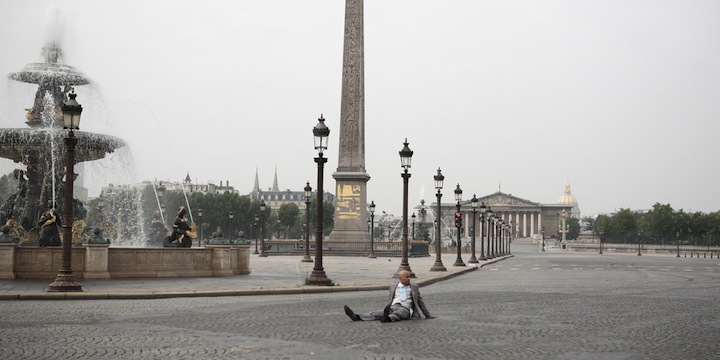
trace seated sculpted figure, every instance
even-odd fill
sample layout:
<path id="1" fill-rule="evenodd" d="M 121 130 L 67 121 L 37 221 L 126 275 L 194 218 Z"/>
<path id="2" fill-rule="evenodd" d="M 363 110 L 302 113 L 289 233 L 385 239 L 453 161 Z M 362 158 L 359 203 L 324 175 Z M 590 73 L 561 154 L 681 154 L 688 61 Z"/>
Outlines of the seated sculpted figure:
<path id="1" fill-rule="evenodd" d="M 50 209 L 40 218 L 39 223 L 40 228 L 39 237 L 39 247 L 52 246 L 61 246 L 60 235 L 60 227 L 59 220 L 56 214 L 54 209 Z"/>

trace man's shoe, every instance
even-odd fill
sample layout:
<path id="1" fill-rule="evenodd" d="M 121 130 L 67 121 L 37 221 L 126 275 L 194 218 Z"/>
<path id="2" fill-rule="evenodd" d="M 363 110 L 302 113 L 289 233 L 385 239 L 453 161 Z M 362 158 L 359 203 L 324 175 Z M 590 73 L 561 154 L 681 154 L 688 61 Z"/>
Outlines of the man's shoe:
<path id="1" fill-rule="evenodd" d="M 344 310 L 347 316 L 351 318 L 350 319 L 354 321 L 358 321 L 361 320 L 359 316 L 354 313 L 347 305 L 344 305 Z"/>
<path id="2" fill-rule="evenodd" d="M 391 307 L 392 306 L 388 305 L 384 308 L 382 318 L 381 317 L 381 322 L 386 323 L 384 322 L 389 322 L 393 321 L 389 318 L 389 315 L 391 311 Z"/>

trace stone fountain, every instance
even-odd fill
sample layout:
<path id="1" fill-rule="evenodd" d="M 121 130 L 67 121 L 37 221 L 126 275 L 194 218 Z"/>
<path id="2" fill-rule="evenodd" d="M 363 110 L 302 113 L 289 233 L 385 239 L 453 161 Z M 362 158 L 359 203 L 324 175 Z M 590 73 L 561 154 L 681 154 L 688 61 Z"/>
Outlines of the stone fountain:
<path id="1" fill-rule="evenodd" d="M 0 157 L 10 159 L 22 165 L 13 172 L 18 181 L 18 191 L 8 199 L 0 199 L 5 202 L 0 206 L 0 225 L 7 223 L 13 227 L 22 245 L 32 245 L 37 243 L 37 235 L 38 221 L 45 212 L 54 207 L 60 215 L 64 211 L 62 201 L 56 201 L 64 198 L 65 160 L 65 150 L 62 139 L 67 135 L 63 127 L 61 106 L 68 98 L 68 94 L 74 87 L 89 84 L 88 78 L 71 66 L 59 63 L 63 53 L 58 45 L 53 42 L 43 48 L 44 62 L 28 64 L 20 70 L 8 75 L 9 79 L 39 86 L 32 106 L 26 109 L 26 127 L 0 129 Z M 79 131 L 75 133 L 78 140 L 75 159 L 75 164 L 101 159 L 127 144 L 119 138 L 107 135 Z M 73 205 L 75 219 L 80 220 L 84 219 L 87 213 L 80 201 L 75 199 Z"/>

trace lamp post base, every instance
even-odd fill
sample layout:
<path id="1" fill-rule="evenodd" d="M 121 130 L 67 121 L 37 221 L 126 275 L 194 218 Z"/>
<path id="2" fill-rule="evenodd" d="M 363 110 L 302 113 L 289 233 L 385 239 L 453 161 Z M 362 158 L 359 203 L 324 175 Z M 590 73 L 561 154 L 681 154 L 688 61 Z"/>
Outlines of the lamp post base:
<path id="1" fill-rule="evenodd" d="M 453 264 L 453 266 L 460 267 L 464 267 L 467 265 L 461 260 L 463 259 L 458 258 Z"/>
<path id="2" fill-rule="evenodd" d="M 431 268 L 430 271 L 447 271 L 446 267 L 444 266 L 442 262 L 440 262 L 436 261 Z"/>
<path id="3" fill-rule="evenodd" d="M 368 256 L 368 258 L 375 258 L 377 257 L 373 254 L 375 253 L 370 253 Z"/>
<path id="4" fill-rule="evenodd" d="M 476 256 L 471 256 L 472 257 L 468 260 L 468 264 L 469 263 L 475 264 L 480 262 L 474 257 Z"/>
<path id="5" fill-rule="evenodd" d="M 81 285 L 76 280 L 72 272 L 68 273 L 63 272 L 61 269 L 54 282 L 49 285 L 48 292 L 82 292 L 83 290 Z"/>
<path id="6" fill-rule="evenodd" d="M 401 271 L 406 271 L 410 272 L 410 277 L 412 278 L 416 278 L 416 274 L 412 271 L 409 265 L 401 264 L 396 272 L 393 276 L 393 278 L 398 278 Z"/>
<path id="7" fill-rule="evenodd" d="M 309 255 L 305 255 L 301 261 L 302 262 L 313 262 L 312 258 Z"/>
<path id="8" fill-rule="evenodd" d="M 327 277 L 324 271 L 325 270 L 316 270 L 314 269 L 311 273 L 306 282 L 310 285 L 327 286 L 331 286 L 333 285 L 331 280 Z"/>

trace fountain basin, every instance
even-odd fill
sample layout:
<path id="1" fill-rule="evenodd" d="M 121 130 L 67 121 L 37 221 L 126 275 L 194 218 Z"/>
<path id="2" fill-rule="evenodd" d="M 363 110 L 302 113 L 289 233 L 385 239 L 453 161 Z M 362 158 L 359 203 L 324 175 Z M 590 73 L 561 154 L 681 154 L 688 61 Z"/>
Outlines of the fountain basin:
<path id="1" fill-rule="evenodd" d="M 240 275 L 250 274 L 249 263 L 250 245 L 236 245 L 228 246 L 220 245 L 201 248 L 151 248 L 113 247 L 106 245 L 85 244 L 82 248 L 72 248 L 72 268 L 76 279 L 122 278 L 206 277 Z M 45 279 L 52 280 L 57 274 L 62 262 L 62 247 L 24 247 L 11 244 L 0 244 L 0 273 L 0 279 Z"/>

